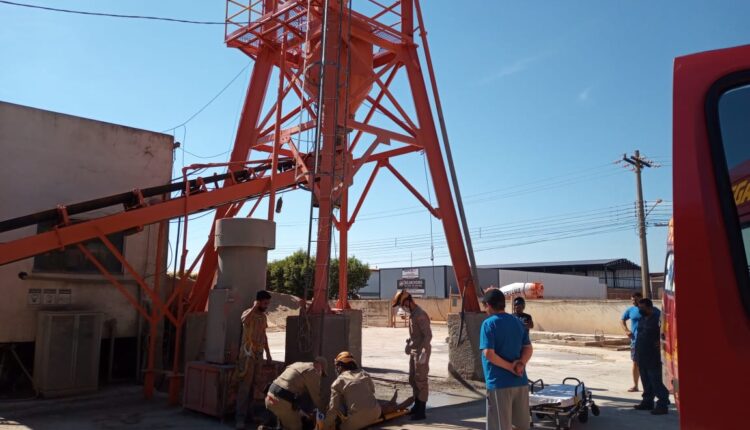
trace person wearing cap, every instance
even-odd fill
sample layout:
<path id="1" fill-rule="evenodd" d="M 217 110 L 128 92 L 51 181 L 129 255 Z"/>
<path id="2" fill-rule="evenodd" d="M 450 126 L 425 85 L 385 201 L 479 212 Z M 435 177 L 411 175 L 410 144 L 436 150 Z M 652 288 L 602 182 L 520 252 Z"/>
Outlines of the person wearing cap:
<path id="1" fill-rule="evenodd" d="M 530 425 L 529 406 L 528 380 L 525 370 L 526 365 L 533 353 L 528 332 L 518 318 L 505 312 L 505 296 L 500 290 L 490 290 L 484 296 L 482 302 L 489 317 L 482 323 L 480 334 L 480 346 L 487 393 L 486 403 L 487 419 L 486 430 L 528 430 Z"/>
<path id="2" fill-rule="evenodd" d="M 352 354 L 347 351 L 342 351 L 334 360 L 337 377 L 331 385 L 331 392 L 328 410 L 326 416 L 324 428 L 328 430 L 333 430 L 337 428 L 341 430 L 354 430 L 361 429 L 376 422 L 380 419 L 382 412 L 380 405 L 376 399 L 374 383 L 368 374 L 358 366 Z"/>
<path id="3" fill-rule="evenodd" d="M 376 399 L 374 383 L 368 373 L 361 369 L 351 353 L 347 351 L 341 351 L 334 360 L 337 377 L 332 384 L 329 406 L 325 420 L 324 429 L 354 430 L 361 429 L 381 421 L 387 415 L 406 408 L 414 402 L 412 397 L 397 405 L 398 389 L 394 394 L 392 398 L 388 401 Z"/>
<path id="4" fill-rule="evenodd" d="M 527 332 L 534 328 L 534 324 L 532 316 L 524 312 L 525 308 L 525 299 L 522 297 L 516 297 L 513 301 L 513 315 L 519 319 L 524 325 Z"/>
<path id="5" fill-rule="evenodd" d="M 302 417 L 299 411 L 299 402 L 301 398 L 307 395 L 318 410 L 323 410 L 323 405 L 320 394 L 321 377 L 327 375 L 327 361 L 322 357 L 316 357 L 313 362 L 299 362 L 289 365 L 271 384 L 265 399 L 265 407 L 277 417 L 282 428 L 288 430 L 299 430 L 303 429 Z"/>
<path id="6" fill-rule="evenodd" d="M 392 307 L 400 307 L 410 314 L 409 323 L 409 336 L 405 351 L 409 356 L 409 382 L 413 391 L 414 405 L 410 411 L 411 420 L 422 420 L 426 418 L 425 412 L 429 391 L 428 383 L 429 363 L 432 335 L 429 316 L 415 303 L 410 293 L 405 290 L 397 291 L 392 301 Z"/>
<path id="7" fill-rule="evenodd" d="M 267 318 L 266 313 L 272 297 L 268 291 L 261 290 L 256 293 L 256 298 L 252 307 L 245 310 L 241 315 L 242 329 L 242 339 L 235 374 L 235 380 L 238 384 L 238 389 L 236 401 L 236 429 L 244 429 L 249 400 L 253 399 L 255 378 L 260 372 L 264 351 L 269 362 L 272 360 L 266 334 L 267 325 Z"/>

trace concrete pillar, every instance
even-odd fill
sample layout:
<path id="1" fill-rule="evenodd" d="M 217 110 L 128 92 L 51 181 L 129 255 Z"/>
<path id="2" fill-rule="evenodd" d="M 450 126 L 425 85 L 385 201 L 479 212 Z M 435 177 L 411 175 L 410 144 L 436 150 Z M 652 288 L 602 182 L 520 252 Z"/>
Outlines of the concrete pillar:
<path id="1" fill-rule="evenodd" d="M 243 311 L 251 306 L 258 291 L 266 288 L 267 251 L 275 248 L 275 223 L 271 221 L 247 218 L 226 218 L 215 221 L 215 244 L 218 254 L 218 273 L 216 285 L 209 295 L 208 318 L 206 329 L 206 360 L 215 363 L 234 363 L 238 354 L 242 329 L 240 317 Z"/>
<path id="2" fill-rule="evenodd" d="M 486 319 L 487 315 L 483 313 L 478 313 L 466 312 L 462 328 L 460 314 L 449 314 L 447 323 L 449 331 L 449 367 L 450 373 L 463 379 L 467 380 L 484 381 L 484 377 L 481 358 L 481 353 L 479 346 L 480 331 L 482 322 Z M 459 329 L 461 332 L 461 340 L 459 344 Z"/>

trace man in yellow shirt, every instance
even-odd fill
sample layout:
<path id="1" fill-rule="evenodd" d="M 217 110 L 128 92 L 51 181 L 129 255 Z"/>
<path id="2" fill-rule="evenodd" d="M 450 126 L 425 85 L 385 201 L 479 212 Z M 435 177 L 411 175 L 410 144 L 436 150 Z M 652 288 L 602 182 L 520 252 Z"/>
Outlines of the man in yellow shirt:
<path id="1" fill-rule="evenodd" d="M 244 429 L 249 402 L 252 398 L 254 393 L 253 386 L 256 377 L 260 372 L 264 351 L 269 362 L 272 360 L 266 334 L 267 324 L 266 312 L 270 303 L 271 295 L 268 291 L 262 290 L 256 294 L 256 299 L 252 307 L 244 311 L 241 317 L 243 328 L 242 338 L 235 376 L 239 383 L 236 406 L 236 429 Z"/>

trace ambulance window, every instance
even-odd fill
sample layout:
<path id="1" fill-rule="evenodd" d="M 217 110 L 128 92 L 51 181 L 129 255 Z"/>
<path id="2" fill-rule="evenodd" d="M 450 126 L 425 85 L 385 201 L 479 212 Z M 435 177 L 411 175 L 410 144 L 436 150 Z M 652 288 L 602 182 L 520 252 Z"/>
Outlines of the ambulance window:
<path id="1" fill-rule="evenodd" d="M 745 252 L 745 261 L 750 263 L 747 259 L 750 252 L 750 84 L 736 88 L 728 90 L 719 98 L 718 108 L 719 124 L 728 172 L 732 186 L 732 192 L 735 204 L 735 208 L 739 221 Z"/>
<path id="2" fill-rule="evenodd" d="M 706 102 L 707 128 L 711 142 L 718 195 L 721 203 L 725 227 L 740 295 L 746 310 L 750 313 L 750 255 L 750 72 L 739 72 L 725 77 L 716 82 L 707 95 Z"/>
<path id="3" fill-rule="evenodd" d="M 674 293 L 675 286 L 674 279 L 674 255 L 671 251 L 667 255 L 665 267 L 665 291 L 669 293 Z"/>

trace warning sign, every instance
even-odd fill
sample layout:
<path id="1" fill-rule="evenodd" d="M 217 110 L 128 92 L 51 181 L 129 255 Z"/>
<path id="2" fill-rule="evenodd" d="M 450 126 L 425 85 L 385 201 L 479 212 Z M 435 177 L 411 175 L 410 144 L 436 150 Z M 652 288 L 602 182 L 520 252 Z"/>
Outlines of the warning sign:
<path id="1" fill-rule="evenodd" d="M 72 300 L 71 301 L 72 293 L 71 289 L 59 289 L 58 292 L 57 300 L 57 304 L 63 305 L 67 305 L 71 304 Z"/>
<path id="2" fill-rule="evenodd" d="M 47 305 L 51 305 L 56 304 L 57 293 L 57 289 L 44 289 L 43 292 L 43 304 Z"/>
<path id="3" fill-rule="evenodd" d="M 32 288 L 28 290 L 27 300 L 27 304 L 30 305 L 40 305 L 42 300 L 42 290 L 38 288 Z"/>

